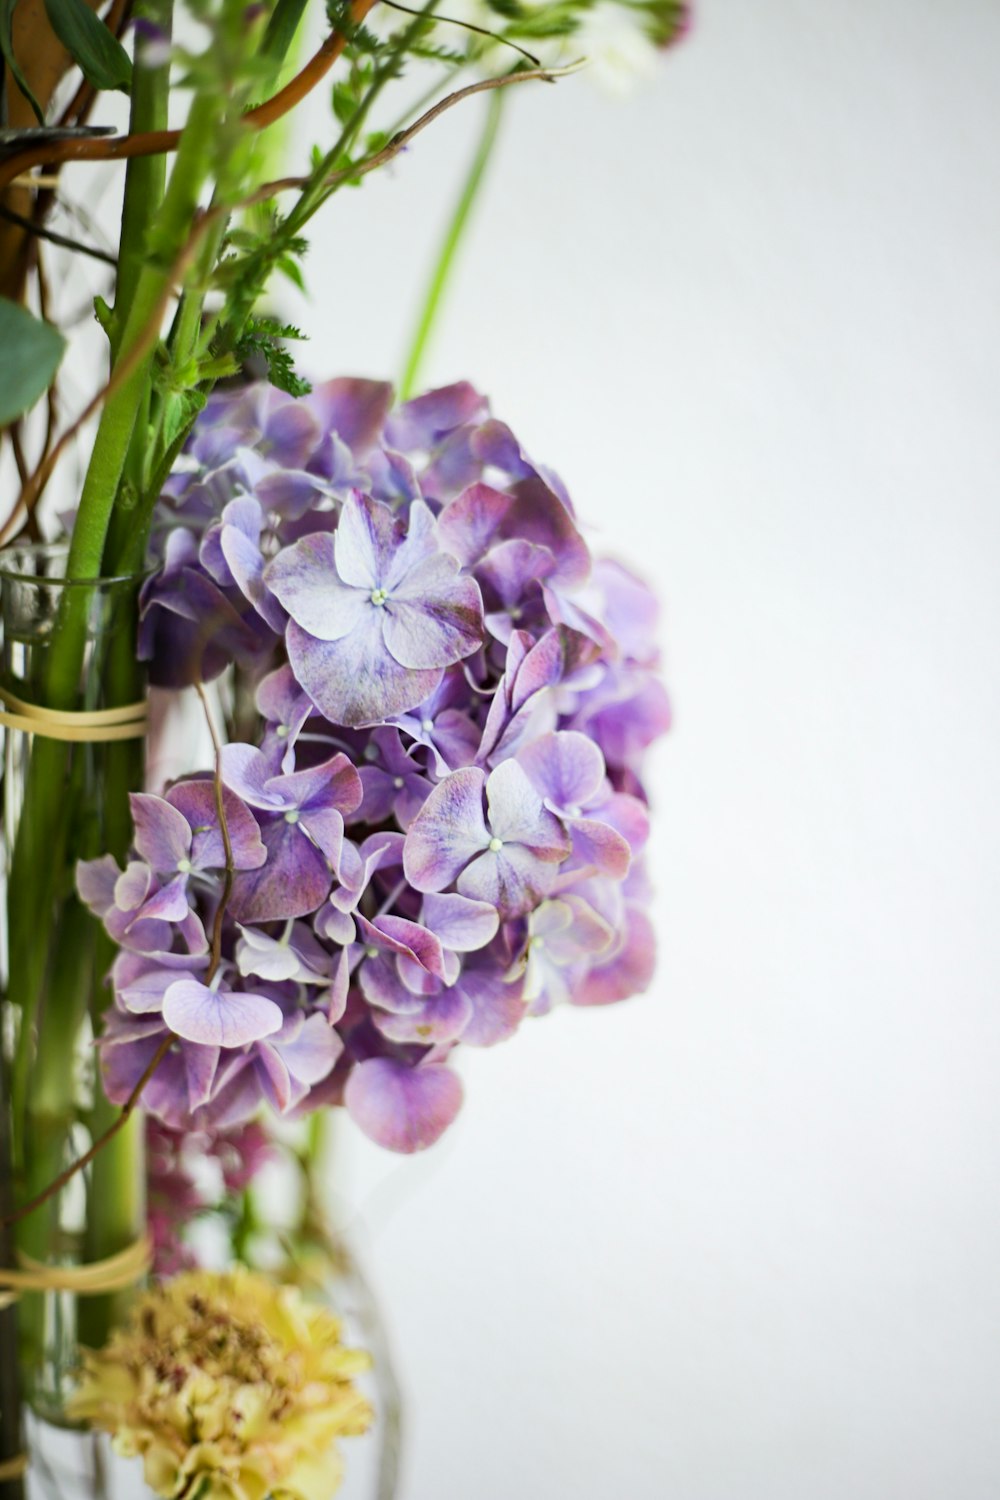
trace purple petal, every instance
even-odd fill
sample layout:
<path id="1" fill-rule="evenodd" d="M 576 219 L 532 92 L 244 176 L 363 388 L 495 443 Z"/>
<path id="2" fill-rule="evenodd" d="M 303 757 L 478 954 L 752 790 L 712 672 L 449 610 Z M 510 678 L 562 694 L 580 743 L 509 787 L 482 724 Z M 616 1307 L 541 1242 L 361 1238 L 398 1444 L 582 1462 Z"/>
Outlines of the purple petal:
<path id="1" fill-rule="evenodd" d="M 181 861 L 188 859 L 191 847 L 192 831 L 188 822 L 182 814 L 162 798 L 146 794 L 134 793 L 128 797 L 135 831 L 134 842 L 137 852 L 157 872 L 176 871 Z"/>
<path id="2" fill-rule="evenodd" d="M 541 800 L 521 766 L 515 760 L 505 760 L 491 773 L 486 784 L 490 826 L 494 835 L 502 841 L 526 845 L 540 860 L 561 861 L 568 855 L 570 847 L 569 838 L 559 821 L 542 806 Z"/>
<path id="3" fill-rule="evenodd" d="M 167 801 L 182 814 L 194 832 L 191 845 L 190 858 L 195 870 L 223 870 L 226 864 L 226 853 L 219 820 L 214 781 L 205 779 L 179 782 L 167 794 Z M 257 821 L 238 796 L 223 787 L 223 806 L 235 869 L 254 869 L 263 864 L 266 856 Z"/>
<path id="4" fill-rule="evenodd" d="M 373 608 L 365 590 L 348 586 L 340 579 L 334 559 L 334 537 L 327 533 L 312 533 L 281 552 L 268 565 L 264 573 L 264 582 L 295 622 L 317 639 L 328 641 L 339 640 L 357 628 L 360 620 Z"/>
<path id="5" fill-rule="evenodd" d="M 508 920 L 530 911 L 554 886 L 558 867 L 540 859 L 532 851 L 520 844 L 506 844 L 499 852 L 487 851 L 471 862 L 458 878 L 457 885 L 460 893 L 473 899 L 489 903 L 496 907 L 502 920 Z"/>
<path id="6" fill-rule="evenodd" d="M 380 581 L 391 595 L 404 594 L 408 581 L 429 560 L 439 554 L 434 518 L 428 506 L 420 499 L 411 504 L 408 514 L 408 528 L 405 538 L 397 542 L 384 577 Z"/>
<path id="7" fill-rule="evenodd" d="M 268 783 L 269 790 L 280 791 L 283 806 L 303 809 L 334 808 L 343 813 L 353 812 L 361 803 L 362 788 L 358 772 L 344 753 L 340 752 L 319 765 L 283 776 Z"/>
<path id="8" fill-rule="evenodd" d="M 222 527 L 220 538 L 220 548 L 237 586 L 271 628 L 279 635 L 284 627 L 286 616 L 263 581 L 264 563 L 259 542 L 248 537 L 243 530 L 231 525 Z"/>
<path id="9" fill-rule="evenodd" d="M 432 1045 L 454 1042 L 461 1037 L 473 1013 L 472 1001 L 459 989 L 452 988 L 426 1000 L 419 1010 L 404 1013 L 384 1011 L 373 1013 L 373 1021 L 380 1032 L 391 1041 L 403 1044 Z"/>
<path id="10" fill-rule="evenodd" d="M 387 915 L 380 917 L 373 924 L 359 914 L 356 919 L 362 941 L 384 948 L 398 955 L 403 955 L 413 960 L 429 973 L 442 978 L 444 972 L 444 957 L 440 940 L 423 926 L 403 918 Z"/>
<path id="11" fill-rule="evenodd" d="M 228 912 L 235 920 L 244 924 L 306 916 L 318 910 L 328 896 L 332 882 L 332 875 L 325 857 L 298 827 L 280 817 L 264 826 L 263 835 L 268 854 L 267 864 L 260 869 L 238 874 L 233 883 Z"/>
<path id="12" fill-rule="evenodd" d="M 488 847 L 490 840 L 483 813 L 483 792 L 486 781 L 483 771 L 470 767 L 454 772 L 434 789 L 407 833 L 403 851 L 403 864 L 406 877 L 415 888 L 422 891 L 440 891 L 453 882 L 472 858 Z"/>
<path id="13" fill-rule="evenodd" d="M 283 794 L 283 778 L 273 776 L 267 758 L 254 746 L 242 743 L 232 743 L 223 746 L 221 757 L 222 777 L 227 788 L 251 805 L 267 811 L 285 810 L 292 806 L 290 799 Z"/>
<path id="14" fill-rule="evenodd" d="M 596 819 L 583 818 L 574 821 L 571 826 L 572 852 L 571 862 L 576 870 L 589 866 L 599 873 L 620 881 L 627 873 L 631 862 L 632 852 L 628 842 L 620 833 L 609 825 Z"/>
<path id="15" fill-rule="evenodd" d="M 164 993 L 163 1018 L 168 1027 L 179 1036 L 202 1045 L 236 1048 L 272 1034 L 280 1029 L 284 1021 L 281 1009 L 272 1001 L 260 995 L 214 992 L 194 979 L 177 981 Z"/>
<path id="16" fill-rule="evenodd" d="M 425 895 L 422 908 L 422 923 L 439 937 L 444 947 L 455 952 L 471 952 L 486 946 L 493 938 L 498 930 L 499 920 L 496 910 L 491 904 L 472 900 L 456 894 L 432 894 Z"/>
<path id="17" fill-rule="evenodd" d="M 467 969 L 462 973 L 461 986 L 472 1007 L 472 1013 L 461 1038 L 465 1044 L 485 1047 L 495 1045 L 513 1035 L 527 1012 L 521 983 L 507 981 L 503 974 L 492 969 Z"/>
<path id="18" fill-rule="evenodd" d="M 388 506 L 356 492 L 344 502 L 334 538 L 334 552 L 337 574 L 344 583 L 359 591 L 370 591 L 385 586 L 393 568 L 394 556 L 402 541 L 402 526 Z"/>
<path id="19" fill-rule="evenodd" d="M 628 912 L 626 934 L 620 950 L 607 962 L 592 969 L 581 986 L 575 987 L 570 997 L 571 1003 L 581 1006 L 605 1005 L 629 998 L 648 989 L 654 975 L 656 942 L 654 930 L 647 914 L 634 908 Z"/>
<path id="20" fill-rule="evenodd" d="M 431 1064 L 412 1068 L 388 1058 L 373 1058 L 355 1065 L 348 1079 L 343 1096 L 349 1113 L 361 1130 L 379 1145 L 397 1152 L 412 1153 L 432 1145 L 453 1121 L 462 1103 L 462 1087 L 459 1079 L 443 1064 Z"/>
<path id="21" fill-rule="evenodd" d="M 531 781 L 554 811 L 578 812 L 598 794 L 604 780 L 605 772 L 604 759 L 598 746 L 588 736 L 576 731 L 557 731 L 542 736 L 519 752 L 517 759 Z"/>
<path id="22" fill-rule="evenodd" d="M 333 430 L 358 456 L 363 457 L 377 440 L 392 402 L 393 390 L 389 383 L 354 377 L 339 377 L 316 386 L 306 399 L 309 408 L 315 411 L 324 430 Z"/>
<path id="23" fill-rule="evenodd" d="M 300 1082 L 311 1086 L 328 1076 L 343 1050 L 343 1043 L 325 1015 L 314 1013 L 305 1020 L 292 1040 L 287 1042 L 280 1037 L 275 1038 L 269 1045 L 278 1051 L 292 1076 Z"/>
<path id="24" fill-rule="evenodd" d="M 362 624 L 342 641 L 318 641 L 292 623 L 285 634 L 289 660 L 298 681 L 319 709 L 331 722 L 353 727 L 377 724 L 414 706 L 433 690 L 440 678 L 439 670 L 411 671 L 397 664 L 383 643 L 381 611 L 369 604 Z"/>
<path id="25" fill-rule="evenodd" d="M 164 887 L 156 892 L 145 902 L 140 910 L 141 920 L 157 920 L 169 922 L 180 922 L 187 916 L 190 909 L 187 894 L 187 874 L 179 874 Z"/>
<path id="26" fill-rule="evenodd" d="M 76 887 L 80 900 L 101 920 L 115 904 L 115 888 L 121 872 L 113 856 L 107 854 L 99 858 L 87 861 L 78 861 L 76 868 Z"/>
<path id="27" fill-rule="evenodd" d="M 414 668 L 445 667 L 469 655 L 483 644 L 482 601 L 478 586 L 472 577 L 458 575 L 455 562 L 440 553 L 423 562 L 390 597 L 384 608 L 384 639 L 393 656 L 402 665 Z"/>
<path id="28" fill-rule="evenodd" d="M 302 813 L 299 825 L 323 854 L 331 870 L 336 872 L 339 866 L 344 834 L 344 818 L 338 809 L 332 808 L 308 809 Z"/>

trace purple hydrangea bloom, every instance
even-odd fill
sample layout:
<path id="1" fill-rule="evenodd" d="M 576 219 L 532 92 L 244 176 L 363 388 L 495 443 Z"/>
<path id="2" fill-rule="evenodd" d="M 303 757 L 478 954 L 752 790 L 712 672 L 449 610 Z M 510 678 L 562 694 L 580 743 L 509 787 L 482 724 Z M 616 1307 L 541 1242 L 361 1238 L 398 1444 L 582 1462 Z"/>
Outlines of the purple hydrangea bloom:
<path id="1" fill-rule="evenodd" d="M 400 1152 L 429 1146 L 457 1114 L 462 1089 L 448 1062 L 456 1045 L 492 1046 L 556 1004 L 603 1005 L 643 991 L 653 975 L 654 943 L 641 853 L 650 833 L 645 781 L 649 748 L 669 725 L 669 704 L 658 673 L 656 597 L 624 566 L 591 555 L 565 485 L 527 454 L 474 388 L 461 382 L 391 409 L 391 390 L 383 383 L 339 379 L 297 401 L 261 386 L 212 396 L 163 494 L 153 538 L 160 569 L 144 588 L 142 643 L 155 682 L 179 687 L 233 671 L 220 696 L 233 715 L 221 762 L 229 870 L 212 777 L 201 774 L 133 802 L 135 841 L 123 870 L 109 857 L 80 865 L 79 892 L 121 949 L 112 974 L 114 1001 L 100 1045 L 110 1098 L 125 1099 L 166 1037 L 174 1042 L 143 1100 L 170 1127 L 211 1131 L 251 1119 L 262 1106 L 282 1115 L 342 1104 L 371 1138 Z"/>

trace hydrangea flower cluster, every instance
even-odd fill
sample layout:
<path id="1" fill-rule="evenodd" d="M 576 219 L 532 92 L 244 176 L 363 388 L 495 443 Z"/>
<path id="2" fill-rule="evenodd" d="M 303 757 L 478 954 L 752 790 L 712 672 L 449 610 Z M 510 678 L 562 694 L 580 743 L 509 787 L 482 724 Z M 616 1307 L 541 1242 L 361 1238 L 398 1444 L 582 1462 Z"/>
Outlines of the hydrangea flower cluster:
<path id="1" fill-rule="evenodd" d="M 341 1102 L 370 1138 L 397 1152 L 430 1145 L 456 1116 L 462 1089 L 449 1061 L 456 1045 L 491 1046 L 560 1001 L 591 1007 L 622 999 L 648 986 L 655 956 L 642 854 L 649 832 L 642 760 L 670 718 L 653 642 L 658 606 L 648 589 L 619 563 L 592 559 L 567 492 L 555 474 L 533 462 L 470 384 L 455 384 L 394 408 L 388 384 L 340 378 L 296 401 L 262 385 L 212 397 L 161 503 L 156 534 L 161 567 L 145 588 L 141 644 L 155 683 L 176 688 L 208 681 L 232 665 L 255 694 L 260 734 L 221 749 L 219 771 L 184 778 L 159 795 L 134 795 L 134 852 L 123 870 L 108 856 L 79 867 L 79 892 L 121 948 L 112 973 L 114 1002 L 100 1047 L 109 1097 L 126 1100 L 167 1037 L 175 1040 L 144 1090 L 144 1104 L 171 1129 L 231 1130 L 266 1105 L 285 1115 Z"/>

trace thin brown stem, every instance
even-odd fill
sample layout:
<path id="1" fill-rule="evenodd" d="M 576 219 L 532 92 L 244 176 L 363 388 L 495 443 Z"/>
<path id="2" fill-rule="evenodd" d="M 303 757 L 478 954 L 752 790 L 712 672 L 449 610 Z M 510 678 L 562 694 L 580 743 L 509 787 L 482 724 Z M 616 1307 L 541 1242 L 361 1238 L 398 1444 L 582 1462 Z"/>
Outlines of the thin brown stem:
<path id="1" fill-rule="evenodd" d="M 175 1040 L 174 1034 L 170 1033 L 163 1039 L 122 1108 L 120 1113 L 104 1133 L 95 1140 L 86 1152 L 60 1173 L 45 1189 L 13 1212 L 4 1217 L 3 1224 L 10 1225 L 23 1220 L 60 1192 L 79 1172 L 85 1169 L 126 1124 L 134 1111 L 146 1086 L 168 1053 Z"/>
<path id="2" fill-rule="evenodd" d="M 14 534 L 16 521 L 22 511 L 31 514 L 38 503 L 61 455 L 83 426 L 97 411 L 130 377 L 158 338 L 165 311 L 173 295 L 173 287 L 184 275 L 204 234 L 218 215 L 219 210 L 205 210 L 197 219 L 187 242 L 176 259 L 161 296 L 145 329 L 126 354 L 117 362 L 109 379 L 52 447 L 27 486 L 23 488 L 9 516 L 0 529 L 0 547 Z"/>
<path id="3" fill-rule="evenodd" d="M 220 962 L 225 913 L 230 898 L 235 871 L 232 847 L 225 810 L 221 760 L 222 746 L 216 730 L 203 684 L 197 682 L 196 689 L 201 700 L 209 733 L 212 740 L 215 757 L 214 792 L 226 860 L 223 888 L 213 922 L 213 927 L 210 963 L 205 982 L 210 983 L 218 969 Z"/>

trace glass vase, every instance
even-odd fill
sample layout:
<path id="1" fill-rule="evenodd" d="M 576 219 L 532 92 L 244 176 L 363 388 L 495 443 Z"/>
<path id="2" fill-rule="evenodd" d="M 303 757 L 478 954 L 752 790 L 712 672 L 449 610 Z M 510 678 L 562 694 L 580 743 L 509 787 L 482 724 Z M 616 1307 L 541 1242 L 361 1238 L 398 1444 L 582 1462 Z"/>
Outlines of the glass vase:
<path id="1" fill-rule="evenodd" d="M 6 706 L 3 765 L 3 836 L 6 885 L 3 904 L 0 1099 L 3 1116 L 0 1202 L 22 1211 L 60 1177 L 119 1116 L 102 1091 L 93 1042 L 110 995 L 104 982 L 113 954 L 109 939 L 75 894 L 76 862 L 109 853 L 122 862 L 130 841 L 129 792 L 142 788 L 144 757 L 142 733 L 131 723 L 128 738 L 104 739 L 107 727 L 78 717 L 123 709 L 142 700 L 145 685 L 135 652 L 140 577 L 74 581 L 65 579 L 66 552 L 59 547 L 25 547 L 0 552 L 0 685 Z M 145 1232 L 143 1125 L 138 1110 L 86 1168 L 0 1236 L 0 1252 L 7 1267 L 76 1267 L 106 1260 L 135 1245 Z M 77 1345 L 101 1345 L 131 1293 L 125 1288 L 84 1296 L 68 1290 L 21 1290 L 0 1327 L 0 1433 L 10 1429 L 15 1348 L 22 1401 L 39 1417 L 59 1425 L 72 1386 Z M 14 1499 L 8 1481 L 0 1500 Z M 26 718 L 39 726 L 34 733 L 23 727 Z"/>
<path id="2" fill-rule="evenodd" d="M 375 1410 L 373 1428 L 363 1436 L 341 1439 L 345 1475 L 335 1500 L 392 1500 L 396 1494 L 400 1440 L 400 1410 L 399 1395 L 381 1316 L 350 1244 L 338 1235 L 315 1245 L 311 1268 L 322 1265 L 320 1275 L 310 1275 L 307 1294 L 319 1298 L 340 1317 L 345 1344 L 366 1348 L 373 1358 L 372 1370 L 355 1379 Z M 145 1484 L 141 1459 L 117 1456 L 107 1436 L 54 1426 L 29 1413 L 27 1438 L 31 1461 L 27 1476 L 25 1500 L 153 1500 L 153 1491 Z"/>

